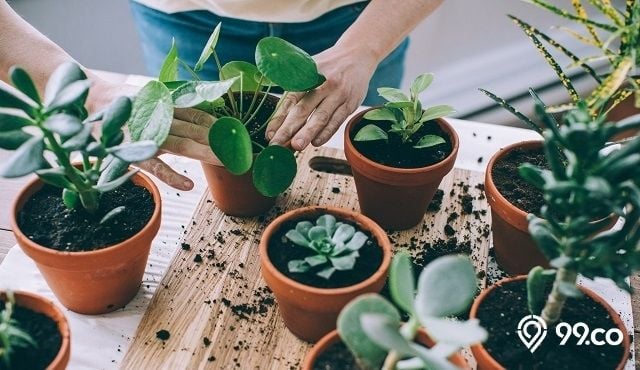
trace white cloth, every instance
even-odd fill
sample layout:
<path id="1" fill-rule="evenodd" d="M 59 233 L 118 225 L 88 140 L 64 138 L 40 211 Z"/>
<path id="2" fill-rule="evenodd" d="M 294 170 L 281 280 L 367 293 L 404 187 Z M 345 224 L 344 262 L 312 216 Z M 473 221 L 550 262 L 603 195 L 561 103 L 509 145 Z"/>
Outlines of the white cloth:
<path id="1" fill-rule="evenodd" d="M 362 0 L 239 0 L 134 0 L 137 2 L 154 9 L 167 13 L 172 13 L 196 10 L 207 10 L 219 16 L 252 21 L 280 23 L 293 23 L 311 21 L 333 10 L 343 6 L 363 1 Z"/>

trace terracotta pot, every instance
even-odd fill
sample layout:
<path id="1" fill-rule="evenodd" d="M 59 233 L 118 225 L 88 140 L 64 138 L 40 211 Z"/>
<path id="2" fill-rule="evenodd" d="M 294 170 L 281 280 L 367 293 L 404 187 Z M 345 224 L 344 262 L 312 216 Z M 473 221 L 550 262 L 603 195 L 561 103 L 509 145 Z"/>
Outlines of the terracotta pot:
<path id="1" fill-rule="evenodd" d="M 25 253 L 33 259 L 51 289 L 63 305 L 72 311 L 84 314 L 102 314 L 124 307 L 137 293 L 141 284 L 152 241 L 159 230 L 161 219 L 161 196 L 155 184 L 144 174 L 138 173 L 131 178 L 135 184 L 146 188 L 152 195 L 155 206 L 154 212 L 146 226 L 136 234 L 122 242 L 99 250 L 78 252 L 64 252 L 38 245 L 23 234 L 16 221 L 17 214 L 27 200 L 44 185 L 39 179 L 33 180 L 21 191 L 13 205 L 11 216 L 11 225 L 18 243 Z"/>
<path id="2" fill-rule="evenodd" d="M 252 173 L 251 171 L 243 175 L 238 176 L 231 173 L 223 166 L 201 162 L 202 167 L 211 193 L 217 207 L 226 214 L 231 216 L 250 217 L 259 215 L 265 213 L 274 206 L 277 198 L 273 197 L 267 197 L 259 193 L 253 184 Z"/>
<path id="3" fill-rule="evenodd" d="M 493 180 L 493 169 L 496 163 L 510 152 L 516 149 L 530 150 L 542 147 L 544 141 L 536 140 L 515 143 L 506 147 L 494 154 L 488 163 L 485 175 L 485 193 L 491 209 L 493 244 L 497 262 L 505 271 L 511 275 L 527 274 L 531 268 L 539 265 L 547 267 L 549 263 L 529 234 L 527 217 L 528 213 L 511 204 L 498 190 Z"/>
<path id="4" fill-rule="evenodd" d="M 386 166 L 370 160 L 356 150 L 351 140 L 351 133 L 367 111 L 376 108 L 372 108 L 361 112 L 351 118 L 345 129 L 344 140 L 345 156 L 352 169 L 361 211 L 385 229 L 392 230 L 403 230 L 411 228 L 420 223 L 443 177 L 447 175 L 453 168 L 458 153 L 459 141 L 457 134 L 447 121 L 439 119 L 435 122 L 447 133 L 452 144 L 452 151 L 445 159 L 438 163 L 426 167 L 406 169 Z"/>
<path id="5" fill-rule="evenodd" d="M 16 305 L 45 315 L 56 323 L 62 339 L 61 346 L 56 356 L 48 366 L 46 370 L 62 370 L 66 368 L 70 357 L 70 329 L 67 321 L 63 313 L 50 301 L 40 296 L 30 293 L 22 291 L 14 291 Z M 0 292 L 0 301 L 6 301 L 6 296 L 5 292 Z"/>
<path id="6" fill-rule="evenodd" d="M 615 370 L 620 370 L 624 369 L 630 353 L 630 339 L 625 326 L 617 312 L 602 298 L 590 289 L 580 286 L 579 289 L 587 296 L 605 308 L 612 319 L 615 325 L 623 334 L 623 355 Z M 492 357 L 482 344 L 477 344 L 470 347 L 478 365 L 477 370 L 505 370 L 505 368 Z M 470 319 L 476 318 L 480 307 L 485 298 L 495 290 L 506 284 L 528 279 L 526 275 L 519 276 L 502 279 L 495 284 L 481 292 L 475 299 L 470 311 Z"/>
<path id="7" fill-rule="evenodd" d="M 306 356 L 302 366 L 302 370 L 313 370 L 316 361 L 322 354 L 327 349 L 341 340 L 337 330 L 333 330 L 325 336 L 313 346 Z M 430 348 L 435 345 L 435 343 L 422 328 L 417 332 L 416 342 Z M 449 361 L 461 369 L 470 369 L 470 367 L 464 358 L 459 352 L 449 357 Z"/>
<path id="8" fill-rule="evenodd" d="M 384 230 L 367 217 L 352 211 L 338 208 L 311 206 L 290 211 L 276 218 L 265 230 L 262 235 L 259 246 L 262 276 L 277 299 L 280 311 L 286 326 L 292 333 L 301 339 L 312 342 L 316 341 L 330 331 L 336 328 L 336 322 L 338 314 L 346 304 L 359 295 L 366 293 L 378 293 L 385 284 L 392 254 L 391 244 Z M 326 289 L 308 286 L 288 278 L 273 265 L 268 256 L 268 246 L 271 238 L 279 229 L 284 222 L 309 217 L 314 218 L 326 213 L 330 213 L 338 219 L 351 221 L 371 234 L 383 251 L 382 263 L 375 272 L 365 280 L 354 285 L 340 288 Z"/>

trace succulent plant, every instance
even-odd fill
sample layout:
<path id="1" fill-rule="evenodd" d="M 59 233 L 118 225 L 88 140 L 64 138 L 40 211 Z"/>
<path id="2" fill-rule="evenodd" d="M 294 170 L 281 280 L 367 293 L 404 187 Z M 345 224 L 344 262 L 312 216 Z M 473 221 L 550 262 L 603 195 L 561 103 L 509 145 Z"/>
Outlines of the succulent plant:
<path id="1" fill-rule="evenodd" d="M 302 221 L 297 223 L 295 229 L 289 230 L 285 235 L 294 245 L 310 249 L 314 254 L 301 260 L 291 260 L 288 264 L 288 271 L 294 273 L 304 273 L 312 271 L 324 279 L 329 279 L 335 271 L 344 271 L 353 269 L 359 254 L 358 250 L 364 246 L 368 238 L 362 231 L 356 231 L 355 227 L 349 224 L 338 222 L 333 215 L 326 214 L 318 217 L 315 225 L 309 221 Z"/>
<path id="2" fill-rule="evenodd" d="M 416 133 L 428 122 L 456 112 L 453 108 L 447 105 L 439 105 L 423 109 L 418 95 L 428 88 L 433 80 L 433 74 L 422 74 L 415 79 L 411 85 L 409 97 L 399 89 L 386 87 L 378 88 L 379 95 L 389 101 L 382 107 L 374 109 L 364 115 L 364 119 L 375 121 L 388 121 L 392 124 L 387 132 L 376 124 L 368 124 L 361 128 L 354 137 L 354 141 L 366 141 L 389 140 L 389 134 L 398 135 L 403 143 L 407 143 L 418 149 L 426 148 L 445 143 L 445 139 L 436 135 L 429 134 L 416 138 Z"/>
<path id="3" fill-rule="evenodd" d="M 12 318 L 15 304 L 15 298 L 13 292 L 7 290 L 6 295 L 7 299 L 4 303 L 4 308 L 0 313 L 0 361 L 4 362 L 7 368 L 11 369 L 11 357 L 14 351 L 18 348 L 36 348 L 37 344 L 30 335 L 21 329 L 15 319 Z"/>
<path id="4" fill-rule="evenodd" d="M 338 318 L 337 326 L 341 339 L 352 353 L 361 369 L 366 370 L 383 369 L 387 370 L 420 369 L 454 370 L 458 368 L 446 359 L 463 347 L 482 342 L 487 339 L 487 333 L 479 324 L 478 320 L 458 321 L 450 317 L 466 311 L 478 289 L 476 274 L 473 265 L 467 256 L 451 255 L 438 258 L 428 265 L 421 273 L 416 287 L 410 257 L 404 252 L 400 252 L 394 257 L 390 268 L 389 285 L 391 296 L 395 304 L 408 314 L 409 318 L 406 323 L 401 323 L 401 314 L 394 305 L 378 294 L 365 294 L 351 301 L 341 312 Z M 417 331 L 422 328 L 437 343 L 430 349 L 414 342 Z"/>

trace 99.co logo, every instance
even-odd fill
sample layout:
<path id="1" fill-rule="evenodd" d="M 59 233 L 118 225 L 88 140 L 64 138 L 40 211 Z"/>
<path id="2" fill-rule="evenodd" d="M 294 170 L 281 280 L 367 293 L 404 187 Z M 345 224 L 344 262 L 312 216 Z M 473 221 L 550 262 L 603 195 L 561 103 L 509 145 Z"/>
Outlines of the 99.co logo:
<path id="1" fill-rule="evenodd" d="M 614 346 L 622 343 L 624 339 L 622 331 L 617 328 L 606 329 L 600 328 L 591 329 L 586 323 L 578 322 L 572 325 L 565 322 L 561 322 L 555 326 L 555 333 L 561 340 L 559 344 L 563 347 L 573 337 L 577 338 L 576 345 L 593 345 L 597 346 L 610 345 Z M 540 317 L 536 315 L 527 315 L 520 320 L 517 329 L 517 333 L 520 339 L 523 343 L 532 353 L 536 351 L 547 335 L 547 326 L 545 321 Z"/>

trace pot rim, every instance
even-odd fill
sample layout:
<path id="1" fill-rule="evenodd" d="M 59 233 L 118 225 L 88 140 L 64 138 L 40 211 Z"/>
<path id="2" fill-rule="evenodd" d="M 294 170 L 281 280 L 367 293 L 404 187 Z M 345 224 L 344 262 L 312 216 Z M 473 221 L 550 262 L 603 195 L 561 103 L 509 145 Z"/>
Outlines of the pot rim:
<path id="1" fill-rule="evenodd" d="M 391 243 L 385 231 L 375 222 L 362 214 L 342 208 L 327 206 L 307 206 L 289 211 L 279 216 L 271 222 L 263 232 L 259 244 L 259 250 L 260 258 L 263 262 L 264 268 L 268 269 L 272 276 L 287 286 L 313 294 L 324 296 L 336 296 L 349 294 L 357 292 L 372 284 L 388 271 L 390 265 L 392 253 Z M 288 277 L 277 269 L 273 264 L 268 256 L 268 250 L 269 242 L 272 236 L 285 221 L 299 218 L 305 215 L 319 213 L 329 213 L 340 218 L 355 222 L 361 228 L 369 231 L 376 240 L 377 244 L 383 251 L 383 255 L 381 263 L 377 270 L 364 280 L 356 284 L 339 288 L 319 288 L 303 284 Z"/>
<path id="2" fill-rule="evenodd" d="M 604 308 L 610 316 L 615 326 L 623 332 L 623 354 L 621 359 L 615 370 L 623 370 L 629 358 L 630 346 L 630 337 L 620 316 L 602 297 L 590 289 L 578 284 L 578 288 L 586 295 Z M 475 299 L 472 305 L 469 315 L 469 319 L 476 319 L 479 308 L 483 301 L 490 293 L 506 284 L 527 279 L 528 275 L 519 275 L 517 276 L 504 278 L 489 287 L 484 289 Z M 471 345 L 472 351 L 481 353 L 484 358 L 488 361 L 491 369 L 499 369 L 504 370 L 505 368 L 495 360 L 482 344 Z"/>
<path id="3" fill-rule="evenodd" d="M 61 310 L 50 300 L 40 295 L 22 290 L 10 290 L 14 293 L 16 300 L 16 304 L 19 306 L 41 314 L 43 314 L 56 323 L 57 327 L 62 339 L 60 347 L 56 355 L 48 365 L 47 369 L 54 368 L 54 365 L 58 366 L 64 362 L 64 358 L 67 357 L 70 350 L 70 339 L 71 333 L 67 318 Z M 19 302 L 21 298 L 41 303 L 43 307 L 50 309 L 57 317 L 53 317 L 46 313 L 38 310 L 34 307 L 29 307 L 29 305 L 23 305 Z M 9 289 L 2 289 L 0 292 L 0 296 L 4 296 Z"/>
<path id="4" fill-rule="evenodd" d="M 26 245 L 40 253 L 57 256 L 75 256 L 87 258 L 109 253 L 115 249 L 124 248 L 129 240 L 139 238 L 146 233 L 150 233 L 157 223 L 161 216 L 161 198 L 159 190 L 153 181 L 145 174 L 139 171 L 129 179 L 132 181 L 137 178 L 141 180 L 141 185 L 151 193 L 154 203 L 154 210 L 150 218 L 142 229 L 128 238 L 120 242 L 97 250 L 87 251 L 59 251 L 55 249 L 42 246 L 28 238 L 21 230 L 18 225 L 16 216 L 24 204 L 31 196 L 35 191 L 28 197 L 25 196 L 26 193 L 38 186 L 43 186 L 44 182 L 37 177 L 32 180 L 23 187 L 13 202 L 10 215 L 10 219 L 12 231 L 16 234 L 16 239 L 21 239 L 25 241 Z"/>
<path id="5" fill-rule="evenodd" d="M 383 165 L 368 158 L 358 151 L 353 144 L 351 139 L 350 134 L 355 124 L 361 121 L 367 112 L 380 108 L 382 106 L 376 106 L 365 109 L 359 112 L 349 120 L 345 130 L 344 140 L 345 144 L 345 151 L 349 150 L 357 157 L 367 165 L 381 171 L 389 172 L 401 175 L 414 174 L 433 171 L 447 166 L 450 159 L 456 156 L 459 149 L 459 138 L 456 132 L 448 121 L 443 118 L 439 118 L 435 120 L 439 125 L 450 137 L 452 148 L 451 152 L 444 158 L 438 162 L 428 166 L 413 168 L 400 168 Z"/>

